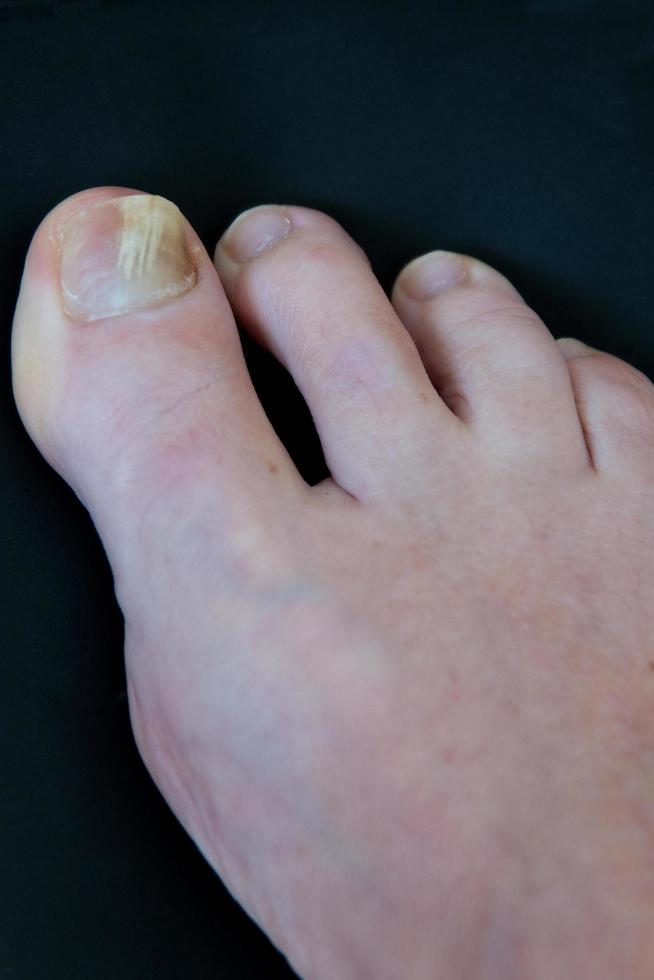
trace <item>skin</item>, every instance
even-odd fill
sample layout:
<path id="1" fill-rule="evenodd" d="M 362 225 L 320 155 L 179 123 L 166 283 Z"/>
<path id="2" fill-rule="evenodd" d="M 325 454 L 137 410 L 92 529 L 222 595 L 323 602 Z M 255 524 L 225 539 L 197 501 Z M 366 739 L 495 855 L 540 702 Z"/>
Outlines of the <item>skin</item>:
<path id="1" fill-rule="evenodd" d="M 79 208 L 135 190 L 93 188 L 64 201 L 42 221 L 29 249 L 12 336 L 14 394 L 23 423 L 46 460 L 67 480 L 91 514 L 110 560 L 125 624 L 128 694 L 134 734 L 142 758 L 173 811 L 234 896 L 305 980 L 650 980 L 654 973 L 654 451 L 654 385 L 618 358 L 553 336 L 503 275 L 471 257 L 462 257 L 467 279 L 421 303 L 409 296 L 413 265 L 402 271 L 388 300 L 358 245 L 329 216 L 291 206 L 292 232 L 249 262 L 236 262 L 227 231 L 211 259 L 188 224 L 184 233 L 198 276 L 193 288 L 162 305 L 81 325 L 64 312 L 59 279 L 58 228 Z M 303 481 L 263 412 L 247 373 L 234 318 L 286 365 L 310 406 L 332 477 L 312 488 Z"/>

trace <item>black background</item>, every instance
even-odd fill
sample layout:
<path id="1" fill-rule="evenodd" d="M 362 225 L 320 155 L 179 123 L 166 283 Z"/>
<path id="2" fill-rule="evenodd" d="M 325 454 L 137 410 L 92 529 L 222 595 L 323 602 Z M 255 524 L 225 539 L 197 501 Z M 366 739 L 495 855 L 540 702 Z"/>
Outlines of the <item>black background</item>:
<path id="1" fill-rule="evenodd" d="M 140 760 L 129 727 L 122 658 L 122 625 L 105 556 L 87 512 L 35 451 L 18 418 L 11 393 L 9 351 L 11 322 L 24 254 L 37 223 L 61 198 L 91 185 L 120 184 L 168 196 L 182 208 L 209 248 L 240 209 L 266 202 L 306 204 L 331 212 L 366 249 L 385 288 L 405 261 L 427 249 L 443 248 L 475 254 L 508 275 L 557 336 L 572 334 L 630 360 L 651 375 L 654 367 L 652 232 L 654 225 L 654 20 L 651 3 L 536 0 L 527 3 L 383 2 L 287 3 L 115 2 L 0 2 L 0 127 L 2 380 L 0 387 L 0 604 L 0 976 L 18 980 L 292 978 L 288 964 L 232 899 L 173 817 Z M 327 473 L 308 414 L 287 374 L 245 340 L 248 361 L 266 409 L 306 478 L 315 483 Z"/>

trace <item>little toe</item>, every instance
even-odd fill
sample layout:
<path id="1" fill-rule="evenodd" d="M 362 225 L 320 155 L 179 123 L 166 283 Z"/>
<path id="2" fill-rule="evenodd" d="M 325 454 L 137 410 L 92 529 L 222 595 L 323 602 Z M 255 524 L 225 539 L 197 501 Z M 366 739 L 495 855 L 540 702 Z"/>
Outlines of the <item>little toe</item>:
<path id="1" fill-rule="evenodd" d="M 288 368 L 313 414 L 328 465 L 337 483 L 357 498 L 401 492 L 412 484 L 408 474 L 418 471 L 425 454 L 436 456 L 458 422 L 438 398 L 414 344 L 398 318 L 361 249 L 333 219 L 317 211 L 297 206 L 263 206 L 244 213 L 235 221 L 217 245 L 214 261 L 238 320 Z"/>
<path id="2" fill-rule="evenodd" d="M 157 579 L 160 572 L 142 565 L 175 550 L 166 543 L 175 540 L 180 558 L 186 553 L 179 540 L 183 530 L 191 538 L 193 522 L 214 527 L 221 542 L 228 538 L 228 529 L 245 525 L 250 515 L 276 505 L 287 494 L 308 490 L 268 421 L 250 379 L 231 310 L 212 262 L 193 230 L 171 201 L 123 188 L 94 188 L 65 200 L 46 217 L 35 234 L 28 253 L 12 333 L 13 388 L 24 426 L 46 459 L 72 487 L 90 511 L 113 566 L 118 592 L 124 580 L 140 583 Z M 215 508 L 210 520 L 200 521 L 201 508 Z"/>
<path id="3" fill-rule="evenodd" d="M 491 267 L 471 257 L 437 250 L 412 261 L 398 276 L 392 294 L 392 302 L 420 352 L 435 387 L 450 408 L 487 442 L 495 455 L 508 455 L 548 462 L 556 468 L 588 468 L 588 455 L 578 417 L 568 371 L 554 338 L 537 314 L 528 306 L 510 281 Z"/>
<path id="4" fill-rule="evenodd" d="M 631 365 L 610 353 L 599 351 L 573 338 L 560 338 L 557 343 L 565 358 L 572 382 L 578 411 L 593 464 L 597 470 L 622 479 L 636 478 L 651 485 L 654 476 L 654 385 L 646 375 Z"/>

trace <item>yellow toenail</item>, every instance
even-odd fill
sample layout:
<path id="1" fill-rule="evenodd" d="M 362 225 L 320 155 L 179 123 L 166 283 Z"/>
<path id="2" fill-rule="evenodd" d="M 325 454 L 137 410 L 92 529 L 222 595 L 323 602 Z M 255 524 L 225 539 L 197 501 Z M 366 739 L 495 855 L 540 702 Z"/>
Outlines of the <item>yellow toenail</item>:
<path id="1" fill-rule="evenodd" d="M 138 194 L 104 200 L 72 216 L 63 226 L 60 233 L 61 257 L 60 271 L 64 310 L 72 319 L 91 321 L 161 304 L 189 290 L 195 283 L 197 277 L 186 242 L 184 223 L 181 213 L 173 203 L 159 196 Z"/>

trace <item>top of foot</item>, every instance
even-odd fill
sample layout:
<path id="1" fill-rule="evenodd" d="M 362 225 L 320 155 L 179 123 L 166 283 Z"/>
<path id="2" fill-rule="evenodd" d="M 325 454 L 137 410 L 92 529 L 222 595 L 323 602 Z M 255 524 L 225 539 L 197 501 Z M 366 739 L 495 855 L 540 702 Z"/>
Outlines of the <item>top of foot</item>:
<path id="1" fill-rule="evenodd" d="M 14 392 L 22 420 L 37 446 L 88 507 L 107 551 L 126 624 L 126 663 L 131 716 L 139 751 L 170 806 L 233 893 L 306 979 L 389 980 L 649 980 L 654 974 L 654 614 L 654 385 L 631 365 L 570 339 L 557 341 L 504 275 L 475 259 L 437 250 L 403 269 L 388 300 L 359 246 L 327 215 L 299 206 L 263 206 L 238 217 L 209 255 L 174 203 L 127 188 L 91 188 L 61 203 L 38 228 L 29 251 L 12 336 Z M 332 477 L 316 486 L 306 485 L 262 409 L 247 371 L 235 321 L 286 365 L 312 412 Z"/>

